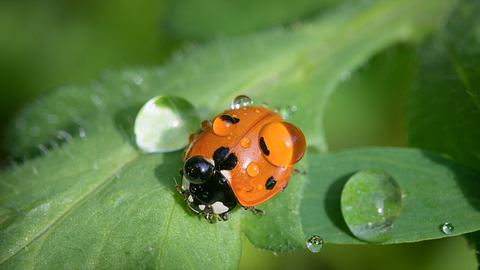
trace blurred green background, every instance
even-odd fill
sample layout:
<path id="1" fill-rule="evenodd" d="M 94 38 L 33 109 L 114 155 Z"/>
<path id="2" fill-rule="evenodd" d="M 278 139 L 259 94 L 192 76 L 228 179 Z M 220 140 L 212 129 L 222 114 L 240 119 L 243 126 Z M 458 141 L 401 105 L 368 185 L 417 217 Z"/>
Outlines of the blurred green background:
<path id="1" fill-rule="evenodd" d="M 172 1 L 162 0 L 128 1 L 124 0 L 84 1 L 49 0 L 38 1 L 28 0 L 5 0 L 0 2 L 0 135 L 2 139 L 15 114 L 31 102 L 62 85 L 84 83 L 98 78 L 104 70 L 136 66 L 154 66 L 163 64 L 177 51 L 184 50 L 223 36 L 241 35 L 246 33 L 274 27 L 294 25 L 333 8 L 343 0 L 300 0 L 295 2 L 283 0 L 244 1 L 208 0 L 201 1 L 189 0 Z M 369 63 L 353 74 L 348 74 L 330 101 L 326 116 L 327 139 L 332 150 L 361 146 L 405 146 L 404 114 L 406 94 L 411 86 L 415 71 L 415 49 L 412 45 L 398 44 L 372 58 Z M 330 269 L 473 269 L 476 265 L 472 251 L 463 237 L 458 238 L 392 246 L 348 246 L 326 245 L 319 254 L 311 254 L 306 251 L 284 254 L 274 254 L 256 249 L 245 240 L 240 269 L 305 269 L 309 268 Z M 0 159 L 4 164 L 10 158 L 1 144 Z"/>

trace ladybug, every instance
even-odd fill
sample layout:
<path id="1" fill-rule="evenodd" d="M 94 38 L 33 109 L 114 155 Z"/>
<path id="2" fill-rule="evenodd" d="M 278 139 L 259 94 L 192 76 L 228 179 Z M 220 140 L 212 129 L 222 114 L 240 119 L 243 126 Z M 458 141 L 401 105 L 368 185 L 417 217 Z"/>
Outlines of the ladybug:
<path id="1" fill-rule="evenodd" d="M 301 130 L 292 124 L 287 122 L 277 113 L 263 106 L 254 106 L 248 104 L 227 110 L 217 116 L 211 121 L 202 121 L 202 130 L 190 136 L 190 142 L 183 156 L 184 165 L 181 171 L 182 175 L 182 184 L 179 189 L 191 210 L 204 216 L 208 221 L 213 222 L 217 215 L 223 220 L 227 220 L 229 212 L 239 205 L 261 215 L 264 211 L 254 208 L 273 197 L 279 192 L 285 189 L 293 171 L 293 165 L 302 158 L 306 148 L 305 138 Z"/>

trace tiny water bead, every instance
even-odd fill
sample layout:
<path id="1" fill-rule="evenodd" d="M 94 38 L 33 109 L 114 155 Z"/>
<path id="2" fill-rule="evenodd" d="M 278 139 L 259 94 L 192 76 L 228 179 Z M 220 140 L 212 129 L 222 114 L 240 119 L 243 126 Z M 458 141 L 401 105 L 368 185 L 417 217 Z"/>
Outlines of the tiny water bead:
<path id="1" fill-rule="evenodd" d="M 254 177 L 258 175 L 260 171 L 258 164 L 254 163 L 256 162 L 252 162 L 247 165 L 247 170 L 246 168 L 247 173 L 250 177 Z"/>
<path id="2" fill-rule="evenodd" d="M 245 95 L 240 95 L 236 97 L 235 97 L 232 102 L 231 105 L 231 109 L 240 109 L 240 108 L 249 106 L 253 104 L 253 102 L 250 97 L 249 97 Z"/>
<path id="3" fill-rule="evenodd" d="M 320 236 L 316 235 L 313 235 L 306 240 L 306 246 L 308 250 L 314 253 L 316 253 L 320 252 L 323 246 L 323 240 Z"/>
<path id="4" fill-rule="evenodd" d="M 135 137 L 137 145 L 140 149 L 147 153 L 159 153 L 175 151 L 185 147 L 188 143 L 189 135 L 198 129 L 199 118 L 194 108 L 189 102 L 182 98 L 173 96 L 158 96 L 149 100 L 140 110 L 136 117 L 134 127 Z"/>
<path id="5" fill-rule="evenodd" d="M 400 215 L 402 206 L 402 196 L 400 187 L 394 179 L 386 173 L 381 171 L 367 170 L 363 170 L 351 176 L 343 188 L 341 196 L 341 210 L 345 221 L 351 232 L 359 239 L 370 242 L 383 242 L 391 238 L 395 220 Z"/>
<path id="6" fill-rule="evenodd" d="M 250 139 L 247 137 L 245 137 L 241 139 L 240 144 L 243 148 L 247 148 L 250 147 L 250 143 L 251 143 Z"/>
<path id="7" fill-rule="evenodd" d="M 212 125 L 211 121 L 207 120 L 205 120 L 201 122 L 201 129 L 204 131 L 209 129 L 209 127 L 210 129 Z"/>
<path id="8" fill-rule="evenodd" d="M 452 223 L 446 222 L 440 225 L 440 231 L 446 235 L 449 235 L 453 233 L 454 227 Z"/>

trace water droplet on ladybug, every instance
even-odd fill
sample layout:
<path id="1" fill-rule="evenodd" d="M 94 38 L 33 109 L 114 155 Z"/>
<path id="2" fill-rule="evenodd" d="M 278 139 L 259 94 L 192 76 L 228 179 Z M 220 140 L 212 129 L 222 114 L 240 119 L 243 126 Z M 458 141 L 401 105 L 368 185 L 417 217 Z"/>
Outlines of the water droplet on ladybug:
<path id="1" fill-rule="evenodd" d="M 254 177 L 258 175 L 260 171 L 258 164 L 254 163 L 256 162 L 252 162 L 247 165 L 247 169 L 246 170 L 248 175 L 252 177 Z"/>
<path id="2" fill-rule="evenodd" d="M 249 97 L 245 95 L 240 95 L 236 97 L 235 97 L 231 105 L 231 109 L 240 109 L 240 108 L 249 106 L 253 104 L 253 102 L 250 97 Z"/>
<path id="3" fill-rule="evenodd" d="M 260 139 L 259 143 L 265 158 L 273 165 L 287 167 L 297 163 L 302 158 L 306 148 L 306 143 L 305 138 L 301 130 L 292 124 L 285 122 L 272 122 L 264 126 L 260 132 Z"/>
<path id="4" fill-rule="evenodd" d="M 232 133 L 232 132 L 235 128 L 236 127 L 234 123 L 229 121 L 222 118 L 222 116 L 217 116 L 219 117 L 216 117 L 212 125 L 213 131 L 216 135 L 224 137 L 225 136 L 227 136 Z"/>
<path id="5" fill-rule="evenodd" d="M 201 129 L 204 131 L 210 129 L 212 125 L 211 121 L 207 120 L 203 120 L 205 121 L 202 121 L 201 125 Z"/>
<path id="6" fill-rule="evenodd" d="M 243 148 L 247 148 L 250 147 L 250 143 L 251 143 L 250 139 L 247 137 L 245 137 L 241 139 L 240 144 Z"/>

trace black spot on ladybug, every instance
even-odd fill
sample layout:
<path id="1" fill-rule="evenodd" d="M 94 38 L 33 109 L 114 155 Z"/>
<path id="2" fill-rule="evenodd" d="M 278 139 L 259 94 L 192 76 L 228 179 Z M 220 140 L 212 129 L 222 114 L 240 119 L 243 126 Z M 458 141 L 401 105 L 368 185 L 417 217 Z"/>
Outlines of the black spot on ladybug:
<path id="1" fill-rule="evenodd" d="M 220 147 L 215 151 L 213 155 L 213 159 L 215 163 L 215 169 L 219 170 L 232 170 L 236 165 L 238 161 L 237 156 L 233 153 L 229 153 L 229 148 L 225 147 Z"/>
<path id="2" fill-rule="evenodd" d="M 222 147 L 224 146 L 220 147 L 216 150 L 215 151 L 213 155 L 213 159 L 216 165 L 217 164 L 222 163 L 227 157 L 229 153 L 229 148 L 227 147 Z"/>
<path id="3" fill-rule="evenodd" d="M 265 184 L 265 186 L 267 190 L 271 190 L 275 187 L 276 183 L 276 181 L 273 176 L 272 176 L 268 178 Z"/>
<path id="4" fill-rule="evenodd" d="M 234 124 L 238 123 L 240 120 L 239 118 L 233 117 L 229 115 L 221 115 L 220 118 L 224 121 L 229 123 Z"/>
<path id="5" fill-rule="evenodd" d="M 267 146 L 266 145 L 265 141 L 263 137 L 261 137 L 259 141 L 259 144 L 262 151 L 266 156 L 269 156 L 270 152 Z"/>

